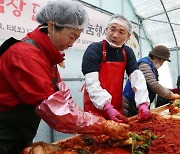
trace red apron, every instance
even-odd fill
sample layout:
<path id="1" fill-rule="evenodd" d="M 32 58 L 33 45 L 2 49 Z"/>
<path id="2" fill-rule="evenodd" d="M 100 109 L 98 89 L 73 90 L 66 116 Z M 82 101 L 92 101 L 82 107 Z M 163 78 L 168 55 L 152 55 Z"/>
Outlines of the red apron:
<path id="1" fill-rule="evenodd" d="M 121 114 L 123 110 L 122 105 L 122 93 L 123 87 L 124 73 L 126 65 L 126 54 L 124 49 L 122 50 L 124 57 L 125 61 L 123 62 L 112 62 L 106 61 L 106 42 L 104 39 L 102 44 L 103 48 L 103 60 L 100 65 L 99 77 L 100 83 L 102 88 L 107 90 L 111 95 L 112 97 L 112 99 L 111 104 L 115 107 L 113 108 L 117 109 Z M 93 104 L 90 100 L 88 93 L 87 92 L 85 87 L 84 90 L 84 110 L 88 112 L 91 112 L 97 115 L 102 116 L 107 119 L 108 119 L 107 115 L 106 114 L 103 110 L 98 110 Z"/>

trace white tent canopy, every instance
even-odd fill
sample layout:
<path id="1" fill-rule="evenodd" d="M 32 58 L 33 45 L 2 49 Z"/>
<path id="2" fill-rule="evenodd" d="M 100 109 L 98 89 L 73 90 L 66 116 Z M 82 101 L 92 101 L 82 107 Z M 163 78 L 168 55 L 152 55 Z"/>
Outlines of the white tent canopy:
<path id="1" fill-rule="evenodd" d="M 176 1 L 168 0 L 150 0 L 152 1 L 146 0 L 130 0 L 132 4 L 134 7 L 136 13 L 139 17 L 146 31 L 149 38 L 152 42 L 153 47 L 154 46 L 159 44 L 163 44 L 165 45 L 169 48 L 173 48 L 180 47 L 180 0 L 174 0 Z"/>
<path id="2" fill-rule="evenodd" d="M 180 73 L 180 51 L 179 53 L 180 45 L 180 0 L 174 0 L 176 1 L 168 0 L 150 0 L 152 1 L 144 0 L 130 0 L 131 3 L 135 10 L 135 12 L 147 35 L 153 47 L 160 44 L 164 45 L 169 48 L 169 49 L 171 53 L 171 57 L 170 58 L 172 62 L 167 64 L 169 64 L 169 68 L 168 69 L 168 65 L 159 71 L 160 77 L 160 83 L 168 87 L 172 87 L 170 85 L 166 85 L 170 82 L 172 82 L 172 78 L 170 81 L 170 71 L 173 79 L 173 85 L 175 85 L 177 78 L 177 77 Z M 161 80 L 166 80 L 166 82 L 165 82 Z"/>

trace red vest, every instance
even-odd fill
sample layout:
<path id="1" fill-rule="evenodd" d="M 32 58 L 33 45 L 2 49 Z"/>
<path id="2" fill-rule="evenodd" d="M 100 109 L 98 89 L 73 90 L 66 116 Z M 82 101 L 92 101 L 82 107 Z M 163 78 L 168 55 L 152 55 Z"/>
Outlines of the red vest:
<path id="1" fill-rule="evenodd" d="M 116 109 L 122 113 L 123 108 L 122 105 L 122 93 L 123 87 L 124 73 L 126 65 L 126 54 L 124 49 L 122 50 L 124 57 L 125 61 L 123 62 L 112 62 L 106 61 L 106 42 L 104 39 L 102 44 L 103 48 L 103 60 L 100 65 L 99 76 L 100 83 L 102 88 L 107 90 L 111 95 L 112 96 L 112 100 L 111 103 L 114 107 Z M 97 109 L 90 100 L 90 99 L 85 87 L 84 96 L 84 110 L 88 112 L 91 112 L 97 115 L 102 116 L 107 119 L 109 119 L 108 118 L 105 112 L 102 110 Z"/>

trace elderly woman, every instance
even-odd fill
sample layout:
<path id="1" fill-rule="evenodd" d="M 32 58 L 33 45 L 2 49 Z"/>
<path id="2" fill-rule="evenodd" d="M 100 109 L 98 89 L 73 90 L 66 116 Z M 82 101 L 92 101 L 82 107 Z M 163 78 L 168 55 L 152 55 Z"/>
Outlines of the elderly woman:
<path id="1" fill-rule="evenodd" d="M 71 47 L 88 23 L 88 16 L 84 6 L 77 2 L 69 0 L 51 0 L 39 10 L 36 16 L 36 21 L 40 23 L 38 27 L 21 40 L 17 40 L 13 38 L 6 40 L 2 45 L 0 51 L 0 108 L 0 153 L 11 153 L 15 154 L 20 152 L 31 143 L 36 133 L 41 118 L 47 122 L 51 127 L 60 132 L 73 133 L 93 133 L 100 134 L 102 133 L 111 134 L 111 125 L 106 125 L 106 121 L 101 117 L 97 117 L 89 113 L 83 112 L 73 101 L 69 90 L 63 82 L 61 81 L 56 68 L 56 64 L 63 62 L 64 58 L 62 51 Z M 117 125 L 117 132 L 123 127 L 117 123 L 112 125 Z"/>
<path id="2" fill-rule="evenodd" d="M 162 66 L 162 65 L 165 61 L 169 61 L 170 63 L 169 57 L 170 59 L 170 54 L 169 50 L 166 46 L 162 45 L 159 45 L 155 47 L 149 52 L 148 56 L 141 58 L 138 62 L 139 69 L 142 71 L 145 77 L 148 89 L 149 96 L 150 102 L 151 103 L 153 102 L 157 94 L 160 96 L 169 100 L 179 99 L 180 97 L 180 95 L 178 94 L 173 93 L 172 91 L 167 88 L 163 87 L 162 85 L 158 83 L 158 73 L 157 69 Z M 124 114 L 127 116 L 132 116 L 138 114 L 139 116 L 139 107 L 138 109 L 139 104 L 137 103 L 135 99 L 135 95 L 131 86 L 131 84 L 129 80 L 128 80 L 126 84 L 123 92 Z M 142 104 L 143 107 L 147 108 L 147 106 L 146 104 Z"/>

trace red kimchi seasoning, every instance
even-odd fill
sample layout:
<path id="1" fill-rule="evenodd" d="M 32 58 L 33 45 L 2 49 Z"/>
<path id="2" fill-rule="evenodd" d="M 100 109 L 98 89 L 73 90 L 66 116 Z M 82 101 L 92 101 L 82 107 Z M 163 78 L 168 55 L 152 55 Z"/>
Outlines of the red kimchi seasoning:
<path id="1" fill-rule="evenodd" d="M 139 132 L 145 130 L 150 130 L 153 134 L 157 136 L 157 138 L 156 139 L 151 141 L 151 144 L 147 153 L 150 154 L 180 154 L 180 121 L 176 121 L 171 119 L 164 119 L 159 116 L 160 115 L 152 114 L 152 118 L 147 121 L 142 123 L 137 121 L 134 121 L 130 122 L 130 131 L 135 132 Z"/>

